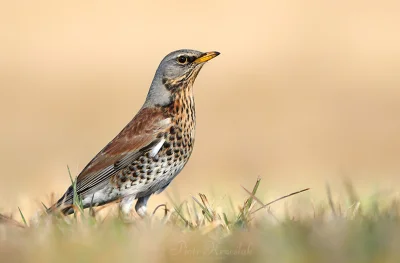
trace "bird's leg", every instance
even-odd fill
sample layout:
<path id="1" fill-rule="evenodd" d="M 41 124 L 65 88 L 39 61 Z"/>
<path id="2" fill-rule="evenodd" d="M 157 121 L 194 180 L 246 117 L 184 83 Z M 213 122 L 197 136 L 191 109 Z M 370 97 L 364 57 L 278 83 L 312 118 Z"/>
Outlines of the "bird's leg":
<path id="1" fill-rule="evenodd" d="M 128 217 L 130 213 L 134 200 L 136 199 L 134 195 L 130 195 L 130 196 L 125 197 L 121 200 L 120 205 L 120 211 L 121 211 L 123 216 L 126 217 Z"/>
<path id="2" fill-rule="evenodd" d="M 147 202 L 150 197 L 150 195 L 146 196 L 145 196 L 138 198 L 138 200 L 135 206 L 135 209 L 138 215 L 142 217 L 144 217 L 146 216 L 147 206 Z"/>

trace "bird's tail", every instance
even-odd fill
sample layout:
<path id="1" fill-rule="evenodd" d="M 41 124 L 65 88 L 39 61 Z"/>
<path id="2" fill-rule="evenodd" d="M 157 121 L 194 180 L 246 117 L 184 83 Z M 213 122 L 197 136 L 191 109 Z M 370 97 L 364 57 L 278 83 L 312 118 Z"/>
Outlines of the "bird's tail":
<path id="1" fill-rule="evenodd" d="M 74 212 L 73 207 L 72 200 L 68 200 L 67 198 L 73 191 L 73 189 L 71 185 L 67 190 L 65 194 L 54 204 L 49 208 L 46 211 L 47 214 L 61 213 L 64 215 L 68 215 L 73 213 Z"/>
<path id="2" fill-rule="evenodd" d="M 73 205 L 71 204 L 61 203 L 60 205 L 58 202 L 46 210 L 46 212 L 48 215 L 53 214 L 57 214 L 59 213 L 63 215 L 69 215 L 73 213 L 74 213 Z"/>

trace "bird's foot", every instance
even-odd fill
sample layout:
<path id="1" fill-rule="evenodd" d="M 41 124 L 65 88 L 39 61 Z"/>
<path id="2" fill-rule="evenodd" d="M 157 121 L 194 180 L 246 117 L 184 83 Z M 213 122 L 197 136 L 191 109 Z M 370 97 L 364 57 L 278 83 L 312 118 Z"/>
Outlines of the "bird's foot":
<path id="1" fill-rule="evenodd" d="M 138 215 L 142 218 L 148 217 L 147 216 L 147 202 L 150 196 L 146 196 L 138 198 L 138 200 L 135 206 L 135 209 Z"/>
<path id="2" fill-rule="evenodd" d="M 123 198 L 120 203 L 119 215 L 122 220 L 123 221 L 128 223 L 132 221 L 131 213 L 131 209 L 134 201 L 135 200 L 134 196 L 129 196 L 124 198 Z"/>
<path id="3" fill-rule="evenodd" d="M 148 213 L 147 215 L 147 206 L 143 206 L 139 207 L 136 211 L 138 215 L 142 218 L 143 218 L 147 217 Z"/>

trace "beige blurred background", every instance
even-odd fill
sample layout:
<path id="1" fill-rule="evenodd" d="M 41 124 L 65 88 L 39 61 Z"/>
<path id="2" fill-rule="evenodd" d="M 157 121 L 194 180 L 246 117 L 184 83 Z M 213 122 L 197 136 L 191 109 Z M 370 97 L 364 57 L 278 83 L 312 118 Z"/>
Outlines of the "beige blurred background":
<path id="1" fill-rule="evenodd" d="M 343 177 L 350 177 L 362 192 L 385 188 L 396 190 L 400 182 L 400 3 L 394 1 L 167 1 L 4 1 L 0 5 L 0 167 L 0 211 L 16 212 L 16 205 L 31 214 L 33 200 L 44 200 L 52 191 L 60 196 L 70 184 L 66 166 L 76 175 L 97 152 L 122 129 L 142 105 L 158 63 L 170 51 L 183 48 L 220 51 L 221 55 L 204 67 L 196 82 L 195 89 L 198 121 L 195 151 L 188 165 L 166 192 L 178 192 L 183 200 L 198 192 L 214 192 L 218 195 L 245 196 L 239 185 L 251 187 L 258 175 L 263 178 L 263 191 L 276 195 L 311 186 L 314 193 L 323 193 L 326 182 L 339 185 Z M 151 200 L 150 206 L 168 199 L 164 193 Z"/>

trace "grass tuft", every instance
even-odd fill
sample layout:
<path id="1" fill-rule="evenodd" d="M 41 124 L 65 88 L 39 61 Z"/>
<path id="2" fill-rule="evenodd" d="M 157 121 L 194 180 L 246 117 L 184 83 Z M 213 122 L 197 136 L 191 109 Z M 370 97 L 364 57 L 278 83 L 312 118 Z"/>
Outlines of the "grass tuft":
<path id="1" fill-rule="evenodd" d="M 308 188 L 285 195 L 265 204 L 260 191 L 261 179 L 257 179 L 251 191 L 242 187 L 248 195 L 240 207 L 235 206 L 235 201 L 226 197 L 226 204 L 216 202 L 206 195 L 201 193 L 185 201 L 169 200 L 172 204 L 170 210 L 165 203 L 157 206 L 151 215 L 143 219 L 133 216 L 129 221 L 118 216 L 119 211 L 110 206 L 104 207 L 90 207 L 87 211 L 91 216 L 82 217 L 66 216 L 54 213 L 46 214 L 39 218 L 39 224 L 28 226 L 26 218 L 19 207 L 22 223 L 17 222 L 10 216 L 0 215 L 0 257 L 6 262 L 132 262 L 273 262 L 349 262 L 353 263 L 370 262 L 400 262 L 400 204 L 398 195 L 386 193 L 373 195 L 367 198 L 356 195 L 354 186 L 344 186 L 351 190 L 342 199 L 332 198 L 332 190 L 327 185 L 326 198 L 320 202 L 311 201 L 306 196 L 302 198 L 292 198 L 291 202 L 277 203 L 279 201 L 308 190 Z M 77 195 L 74 200 L 75 212 L 83 214 L 83 209 Z"/>

